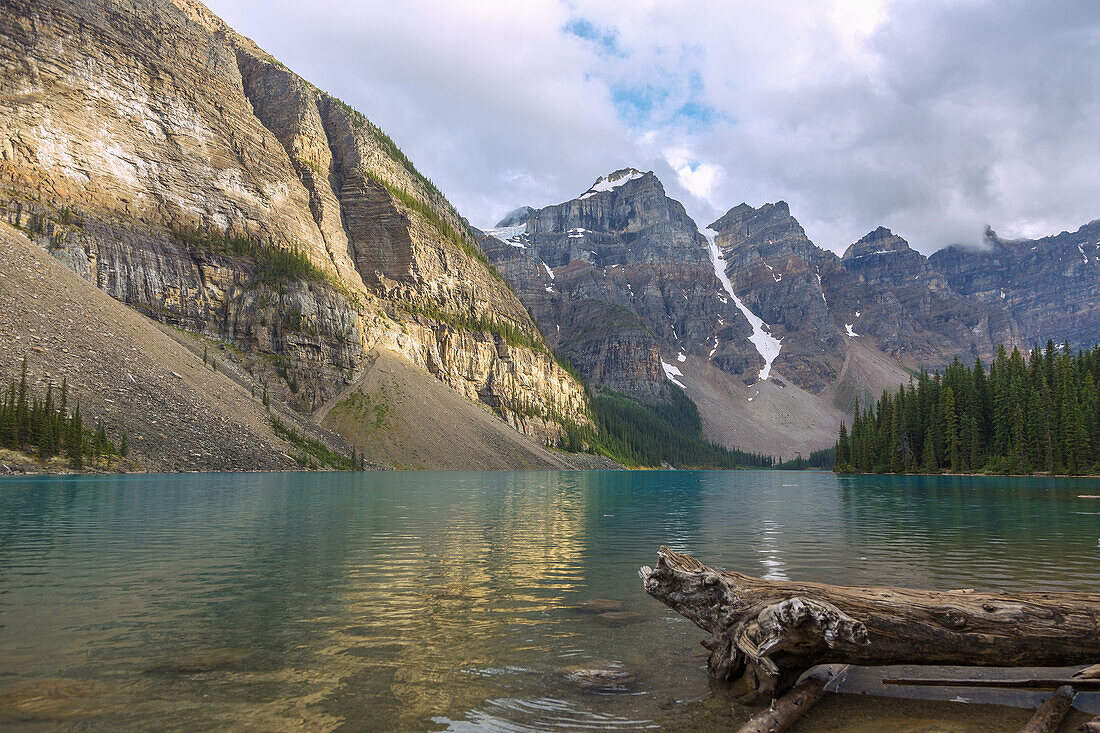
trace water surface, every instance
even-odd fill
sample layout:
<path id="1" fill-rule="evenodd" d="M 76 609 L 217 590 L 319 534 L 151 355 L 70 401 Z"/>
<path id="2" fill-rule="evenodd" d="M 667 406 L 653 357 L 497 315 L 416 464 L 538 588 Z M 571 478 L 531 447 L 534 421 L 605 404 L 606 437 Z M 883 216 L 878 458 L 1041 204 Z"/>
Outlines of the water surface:
<path id="1" fill-rule="evenodd" d="M 665 543 L 716 566 L 767 577 L 834 583 L 1001 590 L 1100 590 L 1100 501 L 1077 496 L 1098 493 L 1096 481 L 1031 478 L 838 477 L 830 473 L 752 472 L 451 472 L 46 477 L 0 481 L 0 723 L 31 729 L 256 730 L 521 730 L 672 727 L 689 718 L 700 730 L 728 724 L 728 703 L 710 695 L 698 629 L 643 594 L 636 572 Z M 574 688 L 557 673 L 563 666 L 610 661 L 636 670 L 639 680 L 626 691 L 599 694 Z M 616 599 L 641 618 L 622 627 L 573 607 L 590 598 Z"/>

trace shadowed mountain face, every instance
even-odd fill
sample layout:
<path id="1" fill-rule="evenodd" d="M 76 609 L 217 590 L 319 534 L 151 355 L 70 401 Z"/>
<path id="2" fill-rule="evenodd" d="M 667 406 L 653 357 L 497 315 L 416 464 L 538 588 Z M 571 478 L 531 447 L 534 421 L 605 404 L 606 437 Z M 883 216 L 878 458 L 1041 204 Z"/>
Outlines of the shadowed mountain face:
<path id="1" fill-rule="evenodd" d="M 551 416 L 585 422 L 584 392 L 551 358 L 521 301 L 490 271 L 460 215 L 388 138 L 361 114 L 297 76 L 194 0 L 97 1 L 11 0 L 0 14 L 0 58 L 6 70 L 0 83 L 0 217 L 24 230 L 70 268 L 117 299 L 164 323 L 227 342 L 257 358 L 254 376 L 302 412 L 313 412 L 342 391 L 380 349 L 395 352 L 460 394 L 490 407 L 518 429 L 541 440 L 560 433 Z"/>
<path id="2" fill-rule="evenodd" d="M 1067 232 L 1034 240 L 1003 240 L 991 230 L 987 230 L 987 248 L 971 249 L 954 246 L 938 251 L 929 260 L 957 291 L 972 300 L 1005 308 L 1017 324 L 1021 340 L 1026 344 L 1043 343 L 1048 339 L 1067 340 L 1073 345 L 1091 345 L 1100 341 L 1100 220 L 1095 220 L 1071 233 Z"/>
<path id="3" fill-rule="evenodd" d="M 771 326 L 771 332 L 782 339 L 783 349 L 775 364 L 777 370 L 811 392 L 819 393 L 836 381 L 852 339 L 858 339 L 910 369 L 922 366 L 935 368 L 950 362 L 957 353 L 968 359 L 991 356 L 998 343 L 1016 344 L 1017 332 L 1011 316 L 998 303 L 988 304 L 961 295 L 923 255 L 911 249 L 906 241 L 882 226 L 849 247 L 841 259 L 810 242 L 783 201 L 754 208 L 742 203 L 711 225 L 728 264 L 727 271 L 736 293 Z"/>
<path id="4" fill-rule="evenodd" d="M 667 197 L 654 174 L 625 169 L 603 177 L 577 199 L 541 209 L 519 208 L 479 238 L 483 248 L 531 309 L 546 335 L 591 381 L 635 394 L 657 396 L 665 376 L 661 361 L 680 371 L 681 355 L 697 357 L 748 384 L 775 374 L 816 395 L 824 392 L 840 380 L 854 339 L 910 368 L 946 365 L 956 354 L 990 356 L 997 342 L 1015 343 L 1016 333 L 1012 318 L 997 304 L 989 305 L 960 295 L 927 259 L 890 231 L 881 227 L 850 247 L 843 259 L 813 244 L 783 201 L 755 208 L 742 203 L 708 226 L 712 242 L 700 232 L 679 203 Z"/>
<path id="5" fill-rule="evenodd" d="M 484 250 L 534 314 L 548 340 L 591 381 L 639 396 L 658 397 L 666 380 L 661 358 L 675 369 L 680 354 L 710 359 L 732 374 L 760 370 L 762 360 L 747 339 L 751 331 L 747 320 L 722 292 L 707 250 L 707 242 L 680 203 L 667 197 L 657 176 L 626 168 L 599 179 L 587 192 L 568 202 L 535 210 L 518 210 L 479 238 Z"/>

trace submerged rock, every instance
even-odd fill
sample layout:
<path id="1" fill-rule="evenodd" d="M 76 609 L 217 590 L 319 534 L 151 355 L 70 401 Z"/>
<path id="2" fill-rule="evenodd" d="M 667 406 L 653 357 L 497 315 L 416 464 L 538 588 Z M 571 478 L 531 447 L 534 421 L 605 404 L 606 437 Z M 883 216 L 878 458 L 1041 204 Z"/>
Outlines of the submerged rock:
<path id="1" fill-rule="evenodd" d="M 167 660 L 146 669 L 147 674 L 195 674 L 219 671 L 235 666 L 250 656 L 248 651 L 236 649 L 223 649 L 189 655 Z"/>
<path id="2" fill-rule="evenodd" d="M 603 598 L 595 598 L 578 603 L 572 608 L 583 613 L 594 613 L 598 614 L 602 613 L 620 611 L 623 605 L 622 601 Z"/>
<path id="3" fill-rule="evenodd" d="M 636 612 L 626 611 L 615 611 L 597 614 L 596 618 L 604 624 L 612 626 L 624 626 L 640 622 L 645 619 L 642 614 Z"/>
<path id="4" fill-rule="evenodd" d="M 583 664 L 572 665 L 558 669 L 557 674 L 570 684 L 581 689 L 596 691 L 622 691 L 636 683 L 638 676 L 635 671 L 617 662 L 592 662 Z"/>
<path id="5" fill-rule="evenodd" d="M 59 678 L 50 678 L 20 682 L 0 689 L 0 721 L 13 718 L 24 719 L 46 718 L 50 719 L 97 716 L 116 711 L 119 707 L 116 689 L 102 683 L 86 680 Z"/>

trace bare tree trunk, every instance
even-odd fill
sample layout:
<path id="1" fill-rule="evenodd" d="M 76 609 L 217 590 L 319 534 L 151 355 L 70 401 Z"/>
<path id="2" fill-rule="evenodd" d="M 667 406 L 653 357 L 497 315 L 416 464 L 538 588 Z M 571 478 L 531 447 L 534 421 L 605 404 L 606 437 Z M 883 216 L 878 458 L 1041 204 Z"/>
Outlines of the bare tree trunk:
<path id="1" fill-rule="evenodd" d="M 717 572 L 689 556 L 661 547 L 656 568 L 643 567 L 640 572 L 646 592 L 693 621 L 710 635 L 702 644 L 710 650 L 709 671 L 715 678 L 732 681 L 740 677 L 758 695 L 775 697 L 812 666 L 828 663 L 871 665 L 906 664 L 996 666 L 1063 666 L 1091 663 L 1100 658 L 1100 594 L 1072 593 L 983 593 L 952 591 L 941 592 L 882 587 L 851 587 L 763 580 L 731 572 Z"/>

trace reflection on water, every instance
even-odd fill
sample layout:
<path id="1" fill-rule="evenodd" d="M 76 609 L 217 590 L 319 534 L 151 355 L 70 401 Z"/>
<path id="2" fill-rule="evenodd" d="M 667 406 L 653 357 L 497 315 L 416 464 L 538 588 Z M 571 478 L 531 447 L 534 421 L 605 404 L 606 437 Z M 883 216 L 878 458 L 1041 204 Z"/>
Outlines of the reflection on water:
<path id="1" fill-rule="evenodd" d="M 1076 495 L 1097 492 L 1087 480 L 857 477 L 777 472 L 268 474 L 43 478 L 0 481 L 0 724 L 55 728 L 188 730 L 231 726 L 237 729 L 456 730 L 636 729 L 698 721 L 697 730 L 729 726 L 730 705 L 720 702 L 724 719 L 710 718 L 704 702 L 684 713 L 682 702 L 709 696 L 698 629 L 642 594 L 637 567 L 652 562 L 660 543 L 691 552 L 714 565 L 768 577 L 854 584 L 894 584 L 942 588 L 1098 590 L 1100 582 L 1098 509 Z M 614 692 L 579 685 L 562 670 L 610 667 L 631 672 Z M 595 598 L 623 601 L 617 613 L 580 612 L 576 605 Z"/>

